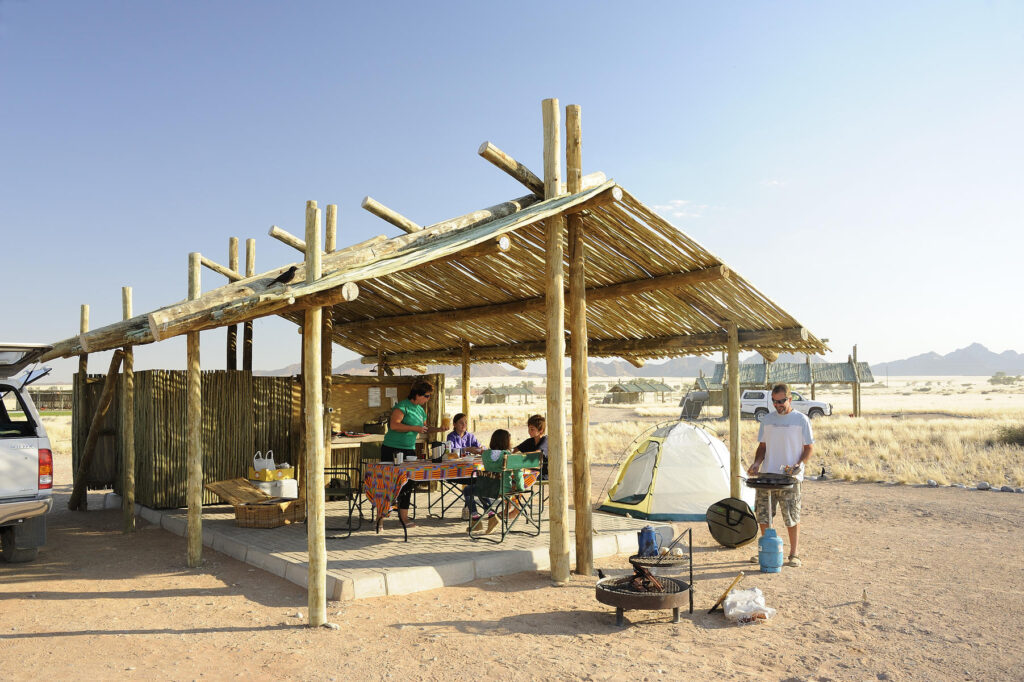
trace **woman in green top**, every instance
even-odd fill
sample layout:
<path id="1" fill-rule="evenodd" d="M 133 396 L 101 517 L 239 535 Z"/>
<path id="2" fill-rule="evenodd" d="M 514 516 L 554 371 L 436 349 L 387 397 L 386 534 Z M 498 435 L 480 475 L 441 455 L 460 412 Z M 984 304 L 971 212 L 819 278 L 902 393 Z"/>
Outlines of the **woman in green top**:
<path id="1" fill-rule="evenodd" d="M 434 388 L 429 382 L 419 380 L 413 384 L 407 398 L 396 404 L 389 417 L 388 431 L 384 438 L 381 449 L 381 462 L 400 463 L 405 456 L 415 456 L 415 442 L 419 434 L 443 431 L 439 428 L 425 426 L 426 414 L 424 407 L 432 397 Z M 412 483 L 407 483 L 398 495 L 397 504 L 400 520 L 404 526 L 409 527 L 408 514 L 413 487 Z"/>

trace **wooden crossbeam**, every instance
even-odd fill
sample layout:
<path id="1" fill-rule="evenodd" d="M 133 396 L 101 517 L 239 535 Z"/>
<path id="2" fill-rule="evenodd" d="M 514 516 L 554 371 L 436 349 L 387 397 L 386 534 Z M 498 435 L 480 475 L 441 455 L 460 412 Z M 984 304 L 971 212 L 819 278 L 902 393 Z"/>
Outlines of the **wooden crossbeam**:
<path id="1" fill-rule="evenodd" d="M 336 335 L 409 324 L 419 325 L 455 322 L 462 319 L 477 319 L 526 313 L 544 310 L 546 299 L 542 296 L 505 303 L 425 313 L 383 317 L 334 325 Z M 728 266 L 720 265 L 700 270 L 629 281 L 618 284 L 587 289 L 586 298 L 588 302 L 605 300 L 652 291 L 684 288 L 729 277 L 730 273 Z"/>
<path id="2" fill-rule="evenodd" d="M 700 334 L 627 340 L 591 340 L 588 345 L 589 356 L 644 357 L 658 357 L 726 349 L 728 342 L 728 334 L 724 329 L 716 332 Z M 740 350 L 758 350 L 762 348 L 785 347 L 807 341 L 809 332 L 803 327 L 778 330 L 739 330 L 738 336 Z M 536 341 L 498 346 L 473 346 L 472 351 L 472 362 L 508 362 L 512 359 L 534 358 L 544 356 L 546 341 Z M 461 361 L 461 349 L 456 347 L 435 350 L 388 354 L 388 363 L 393 366 L 407 366 L 411 364 L 455 364 Z M 376 364 L 377 355 L 361 357 L 362 364 Z"/>

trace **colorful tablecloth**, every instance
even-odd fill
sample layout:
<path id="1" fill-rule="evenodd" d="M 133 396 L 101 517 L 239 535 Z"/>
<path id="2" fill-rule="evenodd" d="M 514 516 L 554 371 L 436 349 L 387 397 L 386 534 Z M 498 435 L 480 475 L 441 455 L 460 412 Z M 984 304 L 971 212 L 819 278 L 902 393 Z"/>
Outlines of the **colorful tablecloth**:
<path id="1" fill-rule="evenodd" d="M 445 461 L 438 463 L 422 460 L 395 465 L 390 463 L 372 463 L 367 465 L 364 481 L 363 492 L 375 507 L 378 519 L 385 517 L 392 509 L 394 501 L 404 485 L 410 481 L 428 481 L 467 478 L 472 477 L 474 472 L 483 468 L 479 457 L 470 459 Z"/>

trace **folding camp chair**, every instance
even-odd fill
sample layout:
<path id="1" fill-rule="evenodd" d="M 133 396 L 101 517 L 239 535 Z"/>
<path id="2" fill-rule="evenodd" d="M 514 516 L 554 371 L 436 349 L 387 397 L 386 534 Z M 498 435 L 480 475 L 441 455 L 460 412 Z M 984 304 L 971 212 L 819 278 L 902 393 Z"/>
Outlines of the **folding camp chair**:
<path id="1" fill-rule="evenodd" d="M 328 536 L 332 539 L 338 539 L 350 536 L 353 530 L 359 530 L 364 517 L 361 509 L 362 485 L 362 480 L 359 469 L 352 467 L 325 467 L 324 471 L 325 489 L 325 500 L 329 501 L 338 500 L 347 500 L 348 520 L 346 527 L 325 527 L 325 531 L 344 531 L 345 535 L 338 535 Z M 354 528 L 352 523 L 353 510 L 358 511 L 358 521 Z"/>
<path id="2" fill-rule="evenodd" d="M 541 529 L 541 511 L 540 488 L 538 484 L 542 453 L 514 453 L 498 450 L 485 450 L 482 457 L 484 471 L 477 473 L 473 480 L 473 488 L 477 497 L 492 500 L 482 511 L 480 519 L 485 519 L 491 514 L 499 521 L 500 532 L 490 535 L 470 521 L 469 534 L 471 539 L 483 539 L 500 544 L 510 532 L 522 533 L 531 536 L 539 536 Z M 519 530 L 514 528 L 521 523 Z"/>

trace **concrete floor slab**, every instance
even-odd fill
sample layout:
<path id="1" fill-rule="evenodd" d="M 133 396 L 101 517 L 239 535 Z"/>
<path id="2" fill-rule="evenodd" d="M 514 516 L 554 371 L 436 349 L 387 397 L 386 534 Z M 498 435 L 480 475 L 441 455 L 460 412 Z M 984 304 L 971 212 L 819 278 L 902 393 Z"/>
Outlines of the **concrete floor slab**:
<path id="1" fill-rule="evenodd" d="M 538 537 L 511 532 L 500 544 L 471 540 L 467 533 L 467 523 L 456 518 L 418 518 L 416 527 L 409 529 L 409 542 L 404 542 L 401 528 L 396 519 L 388 518 L 379 534 L 369 522 L 348 537 L 327 539 L 327 593 L 330 599 L 343 600 L 407 593 L 469 582 L 473 580 L 533 570 L 547 570 L 550 564 L 548 523 L 545 509 L 545 519 Z M 226 505 L 203 508 L 203 543 L 215 550 L 305 587 L 308 579 L 306 524 L 294 524 L 272 529 L 241 528 L 234 525 L 234 510 Z M 594 558 L 602 558 L 621 553 L 636 553 L 638 531 L 649 522 L 601 513 L 594 513 Z M 139 516 L 178 535 L 185 535 L 186 510 L 155 510 L 142 507 Z M 345 502 L 328 502 L 327 517 L 344 518 L 347 511 Z M 572 534 L 574 514 L 570 513 L 570 551 L 574 554 L 575 540 Z M 672 531 L 670 526 L 662 524 L 660 536 L 670 538 Z"/>

